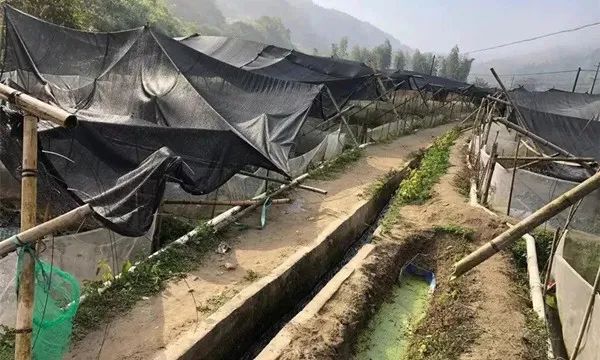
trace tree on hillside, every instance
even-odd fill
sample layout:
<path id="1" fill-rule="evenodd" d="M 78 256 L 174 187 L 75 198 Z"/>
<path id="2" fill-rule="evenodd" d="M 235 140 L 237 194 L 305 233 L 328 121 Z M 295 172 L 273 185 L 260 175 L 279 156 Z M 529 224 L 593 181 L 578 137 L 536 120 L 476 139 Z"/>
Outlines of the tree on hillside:
<path id="1" fill-rule="evenodd" d="M 427 74 L 428 72 L 429 74 L 429 69 L 426 57 L 417 49 L 413 55 L 412 58 L 412 70 L 418 72 Z"/>
<path id="2" fill-rule="evenodd" d="M 383 44 L 377 47 L 373 51 L 374 55 L 376 56 L 377 68 L 383 70 L 391 68 L 392 54 L 392 47 L 390 42 L 387 38 Z"/>
<path id="3" fill-rule="evenodd" d="M 393 66 L 396 70 L 403 70 L 406 68 L 407 64 L 407 59 L 405 53 L 400 50 L 395 52 Z"/>
<path id="4" fill-rule="evenodd" d="M 350 53 L 350 59 L 356 61 L 360 62 L 364 62 L 362 50 L 360 46 L 356 45 L 354 45 L 351 50 Z"/>
<path id="5" fill-rule="evenodd" d="M 349 56 L 348 51 L 348 38 L 346 37 L 342 37 L 339 43 L 338 48 L 338 56 L 339 58 L 348 59 Z"/>
<path id="6" fill-rule="evenodd" d="M 455 45 L 451 50 L 449 54 L 445 59 L 444 72 L 439 75 L 447 78 L 454 79 L 458 80 L 461 76 L 460 72 L 461 64 L 459 53 L 459 48 Z"/>
<path id="7" fill-rule="evenodd" d="M 486 88 L 490 88 L 490 86 L 488 82 L 482 78 L 480 77 L 476 77 L 474 80 L 473 84 L 478 87 Z"/>
<path id="8" fill-rule="evenodd" d="M 331 46 L 331 52 L 330 56 L 333 58 L 339 58 L 339 48 L 337 43 L 332 43 Z"/>
<path id="9" fill-rule="evenodd" d="M 224 35 L 232 37 L 238 37 L 244 39 L 265 43 L 267 41 L 262 33 L 254 26 L 250 24 L 240 21 L 236 21 L 228 25 L 224 31 Z"/>
<path id="10" fill-rule="evenodd" d="M 313 48 L 312 53 L 312 55 L 317 56 L 319 55 L 319 52 L 317 48 Z"/>
<path id="11" fill-rule="evenodd" d="M 258 31 L 262 34 L 264 38 L 266 43 L 282 47 L 289 48 L 293 47 L 291 40 L 291 34 L 289 29 L 287 29 L 280 18 L 271 17 L 267 16 L 263 16 L 255 21 L 255 26 Z"/>

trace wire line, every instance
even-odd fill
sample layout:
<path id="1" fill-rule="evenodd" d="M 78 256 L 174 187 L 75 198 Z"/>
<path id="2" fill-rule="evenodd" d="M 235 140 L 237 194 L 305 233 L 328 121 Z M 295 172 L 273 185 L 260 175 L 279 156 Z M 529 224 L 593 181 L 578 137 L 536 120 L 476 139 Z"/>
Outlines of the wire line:
<path id="1" fill-rule="evenodd" d="M 518 44 L 532 41 L 560 34 L 578 31 L 587 28 L 595 26 L 600 25 L 600 21 L 592 23 L 583 25 L 573 28 L 562 30 L 555 32 L 524 39 L 507 43 L 494 46 L 486 48 L 479 49 L 467 52 L 469 54 L 491 50 L 505 47 Z"/>

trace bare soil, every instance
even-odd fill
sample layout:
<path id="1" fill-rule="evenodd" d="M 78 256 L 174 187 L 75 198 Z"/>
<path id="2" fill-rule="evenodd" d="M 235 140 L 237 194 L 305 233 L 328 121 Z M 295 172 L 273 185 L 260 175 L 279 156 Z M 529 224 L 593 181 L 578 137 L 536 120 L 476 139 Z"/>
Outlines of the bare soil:
<path id="1" fill-rule="evenodd" d="M 464 158 L 461 147 L 465 144 L 465 136 L 458 140 L 451 153 L 451 166 L 448 172 L 434 188 L 434 196 L 423 204 L 402 207 L 399 221 L 389 234 L 376 236 L 376 247 L 363 266 L 348 279 L 315 318 L 294 329 L 293 339 L 285 354 L 279 359 L 335 359 L 351 357 L 353 344 L 359 330 L 365 326 L 370 313 L 374 312 L 397 277 L 399 266 L 409 260 L 417 253 L 425 253 L 434 259 L 433 264 L 438 276 L 438 286 L 432 301 L 432 310 L 416 331 L 425 337 L 429 334 L 442 335 L 449 346 L 456 346 L 453 356 L 462 359 L 521 359 L 524 352 L 522 341 L 526 322 L 514 295 L 511 274 L 513 267 L 507 255 L 500 254 L 485 262 L 462 278 L 459 286 L 465 289 L 464 296 L 457 295 L 448 282 L 452 264 L 463 254 L 498 234 L 505 228 L 502 222 L 481 210 L 468 205 L 467 198 L 460 194 L 456 187 L 457 179 L 464 170 Z M 433 227 L 454 225 L 474 230 L 474 235 L 470 243 L 465 245 L 461 242 L 451 243 L 452 238 L 435 232 Z M 442 296 L 456 296 L 461 302 L 453 301 L 451 306 L 435 308 L 435 303 Z M 438 353 L 432 353 L 422 358 L 446 359 Z"/>
<path id="2" fill-rule="evenodd" d="M 328 181 L 309 181 L 308 184 L 328 190 L 327 196 L 304 191 L 293 191 L 288 196 L 296 200 L 291 204 L 271 207 L 266 228 L 260 231 L 254 228 L 259 222 L 259 214 L 256 213 L 244 221 L 251 227 L 243 230 L 230 230 L 226 235 L 226 240 L 232 249 L 225 255 L 213 254 L 194 271 L 182 280 L 172 281 L 162 293 L 141 302 L 130 312 L 113 320 L 75 344 L 68 356 L 69 359 L 146 359 L 185 332 L 194 330 L 199 323 L 253 281 L 267 274 L 297 250 L 313 241 L 331 222 L 347 216 L 364 203 L 360 195 L 368 185 L 390 170 L 402 167 L 410 158 L 412 153 L 430 144 L 434 138 L 448 131 L 453 125 L 444 125 L 431 129 L 420 130 L 413 135 L 402 137 L 392 142 L 368 147 L 364 156 L 336 179 Z M 225 267 L 226 263 L 233 264 L 236 268 L 228 271 Z"/>

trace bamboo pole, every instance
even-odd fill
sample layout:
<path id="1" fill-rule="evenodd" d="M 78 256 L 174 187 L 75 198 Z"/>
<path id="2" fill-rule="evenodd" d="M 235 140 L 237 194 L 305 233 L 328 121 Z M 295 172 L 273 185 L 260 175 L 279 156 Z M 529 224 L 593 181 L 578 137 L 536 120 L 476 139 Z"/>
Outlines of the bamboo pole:
<path id="1" fill-rule="evenodd" d="M 486 98 L 493 101 L 506 105 L 510 106 L 511 104 L 509 102 L 498 98 L 490 95 L 489 94 Z"/>
<path id="2" fill-rule="evenodd" d="M 489 161 L 488 171 L 485 178 L 484 185 L 483 190 L 482 188 L 481 204 L 485 205 L 487 202 L 492 179 L 495 168 L 496 163 L 497 151 L 497 143 L 493 143 Z"/>
<path id="3" fill-rule="evenodd" d="M 18 234 L 13 236 L 0 242 L 0 258 L 17 249 L 22 244 L 30 244 L 58 231 L 64 230 L 78 223 L 93 211 L 91 207 L 87 204 L 86 204 L 41 224 L 23 230 Z"/>
<path id="4" fill-rule="evenodd" d="M 338 114 L 340 114 L 342 121 L 348 131 L 351 138 L 357 147 L 360 145 L 357 140 L 349 126 L 349 125 L 346 118 L 336 101 L 333 95 L 328 87 L 326 87 L 326 90 L 331 100 L 335 107 Z M 340 125 L 340 134 L 341 132 L 341 123 Z"/>
<path id="5" fill-rule="evenodd" d="M 76 115 L 70 113 L 56 106 L 44 102 L 8 86 L 0 83 L 0 99 L 7 101 L 15 105 L 29 114 L 41 119 L 50 121 L 60 126 L 68 128 L 74 127 L 77 123 L 77 119 Z"/>
<path id="6" fill-rule="evenodd" d="M 21 196 L 21 233 L 35 226 L 37 213 L 37 165 L 38 161 L 37 128 L 38 118 L 27 114 L 23 120 L 23 130 Z M 34 301 L 34 294 L 35 246 L 33 246 L 32 252 L 24 251 L 21 258 L 22 264 L 21 273 L 19 274 L 18 287 L 17 312 L 16 318 L 15 359 L 20 360 L 31 359 L 32 333 L 32 324 Z"/>
<path id="7" fill-rule="evenodd" d="M 259 179 L 264 180 L 268 180 L 276 183 L 283 184 L 288 184 L 291 182 L 272 178 L 271 178 L 259 175 L 249 172 L 242 170 L 238 172 L 239 174 Z M 327 190 L 322 189 L 306 185 L 300 184 L 297 187 L 305 190 L 314 192 L 325 195 L 328 193 Z"/>
<path id="8" fill-rule="evenodd" d="M 600 173 L 597 173 L 592 176 L 572 189 L 563 194 L 518 223 L 515 227 L 509 229 L 467 256 L 454 265 L 455 268 L 452 277 L 455 278 L 463 274 L 492 256 L 502 249 L 516 240 L 545 222 L 576 202 L 600 187 Z"/>
<path id="9" fill-rule="evenodd" d="M 512 108 L 514 109 L 517 114 L 517 120 L 521 126 L 524 126 L 524 120 L 525 118 L 518 107 L 516 106 L 515 105 L 510 96 L 507 90 L 497 74 L 494 69 L 495 68 L 491 68 L 490 70 L 498 83 L 500 86 Z"/>
<path id="10" fill-rule="evenodd" d="M 514 184 L 516 176 L 517 166 L 517 162 L 520 146 L 521 141 L 519 136 L 517 141 L 517 145 L 514 158 L 512 175 L 508 201 L 507 210 L 507 216 L 510 216 L 510 212 L 514 188 Z"/>
<path id="11" fill-rule="evenodd" d="M 532 307 L 540 319 L 545 320 L 545 315 L 544 300 L 542 292 L 542 286 L 540 276 L 535 243 L 535 239 L 529 234 L 524 234 L 523 237 L 526 243 L 527 255 L 527 266 L 531 299 L 532 301 Z"/>
<path id="12" fill-rule="evenodd" d="M 592 290 L 581 325 L 578 334 L 574 348 L 573 352 L 571 355 L 570 360 L 575 360 L 578 355 L 582 340 L 584 335 L 595 303 L 595 299 L 597 294 L 600 287 L 600 267 L 599 265 L 593 286 Z"/>
<path id="13" fill-rule="evenodd" d="M 260 203 L 260 201 L 256 200 L 192 200 L 173 200 L 171 201 L 164 201 L 163 204 L 168 205 L 207 205 L 230 206 L 248 206 Z M 272 199 L 270 203 L 276 205 L 279 204 L 286 204 L 291 202 L 291 198 L 283 198 L 279 199 Z"/>
<path id="14" fill-rule="evenodd" d="M 543 162 L 552 161 L 573 162 L 578 163 L 583 162 L 587 163 L 588 162 L 594 162 L 595 160 L 594 158 L 582 157 L 550 157 L 525 156 L 521 157 L 517 157 L 517 161 L 528 161 Z M 499 156 L 498 159 L 500 161 L 504 161 L 513 160 L 517 155 L 516 153 L 514 157 Z"/>
<path id="15" fill-rule="evenodd" d="M 555 230 L 552 242 L 550 255 L 548 259 L 548 262 L 544 278 L 543 287 L 543 297 L 545 298 L 547 292 L 548 282 L 549 282 L 553 266 L 553 262 L 557 247 L 560 241 L 565 238 L 568 231 L 565 227 L 563 234 L 559 228 Z"/>

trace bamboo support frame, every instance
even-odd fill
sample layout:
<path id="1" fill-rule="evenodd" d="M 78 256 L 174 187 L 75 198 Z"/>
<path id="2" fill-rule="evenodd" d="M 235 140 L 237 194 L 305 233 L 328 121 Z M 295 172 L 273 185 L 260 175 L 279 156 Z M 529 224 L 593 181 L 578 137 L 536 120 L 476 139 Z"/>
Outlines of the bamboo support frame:
<path id="1" fill-rule="evenodd" d="M 82 221 L 85 217 L 93 212 L 92 208 L 87 204 L 86 204 L 36 226 L 23 230 L 18 234 L 0 242 L 0 259 L 9 253 L 15 251 L 18 247 L 18 243 L 26 244 L 30 244 L 35 242 L 50 234 L 66 229 Z"/>
<path id="2" fill-rule="evenodd" d="M 544 146 L 548 147 L 562 155 L 571 158 L 579 158 L 566 150 L 551 142 L 509 121 L 502 117 L 495 117 L 494 120 L 501 123 L 507 127 L 512 129 L 526 136 L 536 142 Z M 596 172 L 587 164 L 582 162 L 582 167 L 583 165 L 591 176 Z"/>
<path id="3" fill-rule="evenodd" d="M 266 180 L 281 184 L 288 184 L 291 182 L 263 176 L 251 173 L 252 172 L 242 171 L 244 170 L 237 172 L 240 174 L 246 176 L 252 177 L 257 179 Z M 327 190 L 322 189 L 306 185 L 300 184 L 296 187 L 309 191 L 314 192 L 325 195 L 328 193 Z"/>
<path id="4" fill-rule="evenodd" d="M 349 133 L 349 134 L 356 146 L 360 145 L 357 140 L 355 136 L 350 128 L 346 118 L 336 101 L 334 97 L 329 88 L 326 87 L 326 90 L 338 114 L 340 114 L 342 121 Z M 340 135 L 341 133 L 341 128 L 342 124 L 340 124 Z"/>
<path id="5" fill-rule="evenodd" d="M 497 160 L 502 161 L 512 160 L 515 158 L 519 161 L 526 161 L 545 162 L 552 161 L 550 162 L 560 161 L 564 162 L 585 163 L 595 162 L 595 158 L 581 157 L 545 157 L 529 156 L 517 157 L 516 153 L 514 157 L 499 156 Z"/>
<path id="6" fill-rule="evenodd" d="M 62 127 L 70 128 L 77 125 L 77 119 L 76 115 L 70 113 L 56 106 L 44 102 L 8 86 L 0 83 L 0 99 L 7 101 L 15 105 L 27 113 L 40 119 L 50 121 Z"/>
<path id="7" fill-rule="evenodd" d="M 227 206 L 248 206 L 262 203 L 258 200 L 169 200 L 162 203 L 168 205 L 204 205 Z M 282 198 L 278 199 L 272 199 L 271 204 L 275 205 L 282 204 L 286 204 L 291 202 L 291 198 Z"/>
<path id="8" fill-rule="evenodd" d="M 26 114 L 23 120 L 23 130 L 21 196 L 21 233 L 35 226 L 37 214 L 37 157 L 38 153 L 37 118 Z M 34 301 L 34 286 L 35 254 L 25 251 L 22 255 L 22 269 L 19 275 L 17 306 L 15 348 L 15 360 L 32 359 L 32 325 Z M 32 252 L 36 251 L 33 245 Z"/>
<path id="9" fill-rule="evenodd" d="M 487 171 L 485 175 L 484 180 L 483 187 L 481 191 L 481 204 L 483 205 L 487 204 L 488 197 L 492 179 L 495 168 L 496 163 L 497 151 L 497 143 L 493 143 L 490 156 L 488 163 Z"/>
<path id="10" fill-rule="evenodd" d="M 454 269 L 453 278 L 460 276 L 489 258 L 516 240 L 545 222 L 576 202 L 600 187 L 600 173 L 597 173 L 549 203 L 518 223 L 515 227 L 509 229 L 476 250 L 455 264 Z"/>
<path id="11" fill-rule="evenodd" d="M 507 207 L 507 216 L 510 216 L 510 212 L 512 203 L 512 198 L 514 189 L 514 185 L 516 176 L 517 166 L 518 156 L 520 148 L 520 142 L 521 144 L 520 136 L 517 141 L 517 145 L 514 158 L 513 165 L 509 195 Z"/>

